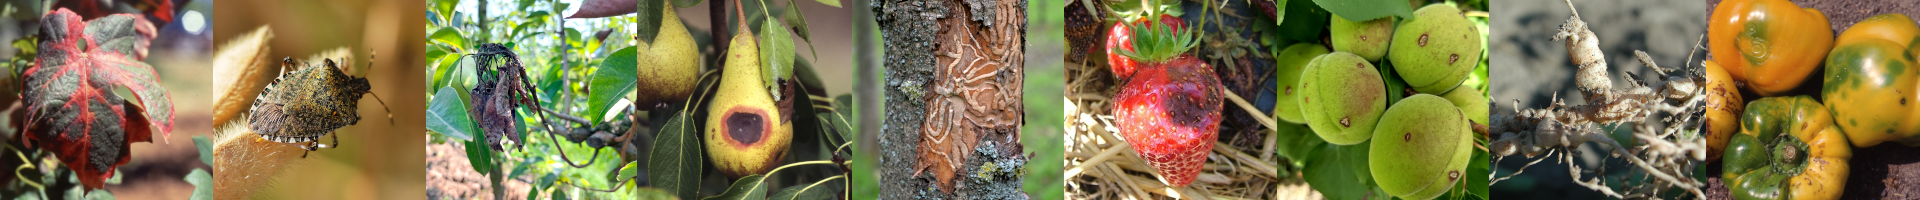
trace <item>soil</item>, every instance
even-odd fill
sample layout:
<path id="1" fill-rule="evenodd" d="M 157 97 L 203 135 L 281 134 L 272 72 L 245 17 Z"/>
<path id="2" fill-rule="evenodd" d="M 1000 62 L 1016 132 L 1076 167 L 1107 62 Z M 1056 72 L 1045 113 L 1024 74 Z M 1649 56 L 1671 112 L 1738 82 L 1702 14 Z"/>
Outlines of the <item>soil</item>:
<path id="1" fill-rule="evenodd" d="M 487 176 L 474 171 L 464 152 L 464 147 L 455 141 L 443 144 L 428 144 L 426 150 L 426 165 L 428 170 L 426 175 L 427 191 L 426 195 L 428 199 L 492 199 L 490 180 Z M 526 192 L 518 192 L 528 190 L 529 184 L 523 181 L 515 180 L 502 180 L 506 188 L 507 199 L 526 199 Z"/>

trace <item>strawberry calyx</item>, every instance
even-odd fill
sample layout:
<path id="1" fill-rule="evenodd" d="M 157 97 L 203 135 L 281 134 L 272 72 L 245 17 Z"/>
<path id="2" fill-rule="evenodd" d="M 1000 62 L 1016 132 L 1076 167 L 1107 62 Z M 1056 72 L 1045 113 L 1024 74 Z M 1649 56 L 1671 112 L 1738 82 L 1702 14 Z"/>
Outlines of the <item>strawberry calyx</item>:
<path id="1" fill-rule="evenodd" d="M 1193 35 L 1196 31 L 1188 29 L 1188 27 L 1180 27 L 1176 24 L 1169 25 L 1176 22 L 1165 22 L 1157 18 L 1150 18 L 1151 21 L 1126 25 L 1132 34 L 1131 41 L 1133 49 L 1116 49 L 1112 51 L 1142 63 L 1161 63 L 1166 62 L 1184 54 L 1198 44 L 1197 38 Z"/>

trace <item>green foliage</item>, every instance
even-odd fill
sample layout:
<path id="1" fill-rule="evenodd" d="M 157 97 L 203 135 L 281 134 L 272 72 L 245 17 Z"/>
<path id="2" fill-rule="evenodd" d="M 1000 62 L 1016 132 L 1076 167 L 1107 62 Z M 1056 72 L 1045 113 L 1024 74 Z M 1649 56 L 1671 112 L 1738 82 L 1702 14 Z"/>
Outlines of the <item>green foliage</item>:
<path id="1" fill-rule="evenodd" d="M 587 96 L 587 111 L 606 111 L 612 108 L 619 100 L 628 96 L 637 86 L 636 79 L 638 75 L 637 69 L 638 63 L 636 49 L 630 47 L 617 50 L 595 70 L 588 84 L 593 88 Z M 603 121 L 603 112 L 589 112 L 582 116 L 591 122 L 598 123 Z"/>
<path id="2" fill-rule="evenodd" d="M 1347 19 L 1351 21 L 1364 21 L 1394 15 L 1400 16 L 1403 19 L 1413 19 L 1412 7 L 1407 1 L 1401 0 L 1312 0 L 1317 4 L 1333 14 Z"/>
<path id="3" fill-rule="evenodd" d="M 429 102 L 426 126 L 429 130 L 441 135 L 464 141 L 473 139 L 473 135 L 478 134 L 468 113 L 468 103 L 463 99 L 467 97 L 466 90 L 451 86 L 440 89 Z"/>
<path id="4" fill-rule="evenodd" d="M 698 139 L 699 129 L 688 127 L 686 114 L 682 112 L 674 114 L 656 135 L 648 167 L 648 179 L 654 187 L 661 188 L 682 199 L 694 199 L 698 197 L 701 176 L 705 159 L 702 155 L 702 144 Z"/>

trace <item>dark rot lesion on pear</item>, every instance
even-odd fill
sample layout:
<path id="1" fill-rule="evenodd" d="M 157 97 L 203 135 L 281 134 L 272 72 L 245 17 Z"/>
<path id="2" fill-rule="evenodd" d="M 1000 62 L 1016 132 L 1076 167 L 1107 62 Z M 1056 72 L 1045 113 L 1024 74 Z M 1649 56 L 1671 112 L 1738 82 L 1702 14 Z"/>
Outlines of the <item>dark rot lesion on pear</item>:
<path id="1" fill-rule="evenodd" d="M 729 109 L 723 119 L 726 126 L 724 128 L 728 137 L 742 146 L 750 146 L 758 144 L 766 135 L 769 128 L 765 110 L 756 108 L 742 106 Z"/>

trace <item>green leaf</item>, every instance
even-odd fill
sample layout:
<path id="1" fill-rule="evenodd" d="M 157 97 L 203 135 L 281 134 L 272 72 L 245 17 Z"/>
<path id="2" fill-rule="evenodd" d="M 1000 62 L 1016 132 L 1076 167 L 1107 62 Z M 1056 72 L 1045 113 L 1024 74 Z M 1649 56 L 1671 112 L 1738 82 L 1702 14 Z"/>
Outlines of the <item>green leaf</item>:
<path id="1" fill-rule="evenodd" d="M 686 112 L 680 112 L 668 120 L 657 134 L 653 144 L 648 165 L 648 179 L 652 185 L 673 192 L 683 199 L 693 199 L 698 197 L 703 165 L 705 161 L 702 154 L 703 146 L 697 136 L 702 132 L 688 125 Z"/>
<path id="2" fill-rule="evenodd" d="M 490 173 L 492 167 L 495 167 L 492 161 L 493 157 L 493 153 L 485 143 L 485 140 L 469 140 L 464 143 L 468 159 L 474 170 L 479 173 L 484 175 Z"/>
<path id="3" fill-rule="evenodd" d="M 193 136 L 193 141 L 198 151 L 200 159 L 205 164 L 211 165 L 213 161 L 212 149 L 213 143 L 205 135 Z"/>
<path id="4" fill-rule="evenodd" d="M 1413 18 L 1412 9 L 1408 2 L 1403 0 L 1312 0 L 1318 5 L 1336 15 L 1351 21 L 1363 21 L 1385 17 L 1391 15 L 1397 15 L 1404 19 L 1409 19 Z"/>
<path id="5" fill-rule="evenodd" d="M 631 178 L 636 177 L 638 168 L 638 161 L 629 162 L 621 167 L 617 177 L 615 178 Z"/>
<path id="6" fill-rule="evenodd" d="M 456 52 L 469 52 L 465 50 L 468 46 L 464 37 L 459 31 L 453 28 L 441 28 L 429 36 L 429 39 L 449 46 L 456 49 Z"/>
<path id="7" fill-rule="evenodd" d="M 692 7 L 700 4 L 705 0 L 673 0 L 675 7 L 679 8 L 683 8 Z"/>
<path id="8" fill-rule="evenodd" d="M 211 193 L 214 186 L 211 182 L 211 178 L 210 173 L 202 169 L 195 168 L 183 179 L 195 187 L 189 199 L 194 200 L 208 200 L 212 199 Z M 196 137 L 196 139 L 205 138 L 203 137 Z"/>
<path id="9" fill-rule="evenodd" d="M 799 184 L 788 186 L 768 198 L 770 200 L 803 200 L 826 199 L 832 199 L 834 193 L 831 193 L 830 190 L 824 189 L 829 186 L 823 182 L 833 180 L 822 180 L 822 182 L 814 182 L 823 184 L 815 186 L 811 183 L 807 184 Z M 813 186 L 812 188 L 808 188 L 809 186 Z"/>
<path id="10" fill-rule="evenodd" d="M 1274 8 L 1275 14 L 1274 21 L 1276 25 L 1280 25 L 1284 24 L 1287 14 L 1288 0 L 1274 0 L 1275 10 Z"/>
<path id="11" fill-rule="evenodd" d="M 589 82 L 591 89 L 588 94 L 587 111 L 591 113 L 602 113 L 607 111 L 618 101 L 636 88 L 637 68 L 637 53 L 635 48 L 629 47 L 618 50 L 608 57 L 594 72 Z M 582 115 L 588 120 L 597 124 L 602 121 L 603 115 L 597 114 Z"/>
<path id="12" fill-rule="evenodd" d="M 458 3 L 458 0 L 435 0 L 433 9 L 440 19 L 442 21 L 451 21 L 452 15 Z"/>
<path id="13" fill-rule="evenodd" d="M 787 79 L 792 75 L 794 59 L 794 45 L 789 32 L 778 23 L 774 23 L 774 19 L 769 16 L 767 23 L 763 23 L 760 34 L 756 37 L 760 38 L 759 51 L 761 66 L 761 74 L 764 82 L 769 87 L 770 95 L 775 91 L 779 91 L 780 84 L 776 81 Z"/>
<path id="14" fill-rule="evenodd" d="M 1475 150 L 1472 160 L 1467 169 L 1468 176 L 1464 177 L 1464 185 L 1469 193 L 1477 196 L 1483 199 L 1490 199 L 1489 186 L 1489 180 L 1487 176 L 1482 176 L 1482 174 L 1491 174 L 1489 166 L 1490 160 L 1490 154 L 1486 151 Z"/>
<path id="15" fill-rule="evenodd" d="M 817 52 L 812 45 L 810 37 L 810 30 L 805 18 L 799 10 L 789 9 L 783 18 L 788 25 L 794 29 L 794 33 L 802 39 L 808 42 L 811 55 L 813 60 L 818 60 Z"/>
<path id="16" fill-rule="evenodd" d="M 842 7 L 842 6 L 839 1 L 840 0 L 816 0 L 816 2 L 826 5 L 836 7 Z"/>
<path id="17" fill-rule="evenodd" d="M 705 198 L 702 200 L 745 200 L 749 199 L 753 200 L 766 199 L 767 187 L 762 181 L 766 176 L 759 174 L 754 174 L 739 179 L 730 185 L 725 192 L 719 195 Z"/>
<path id="18" fill-rule="evenodd" d="M 1279 23 L 1278 30 L 1287 30 L 1285 31 L 1277 31 L 1285 38 L 1297 41 L 1318 41 L 1320 34 L 1327 26 L 1330 20 L 1329 16 L 1329 12 L 1316 5 L 1309 1 L 1303 0 L 1286 1 L 1285 10 L 1276 10 L 1277 14 L 1281 12 L 1285 13 L 1283 17 L 1288 20 Z M 1277 5 L 1283 2 L 1276 2 Z"/>
<path id="19" fill-rule="evenodd" d="M 427 110 L 426 125 L 428 130 L 460 140 L 473 140 L 473 135 L 477 135 L 472 119 L 468 112 L 469 106 L 461 97 L 465 96 L 465 91 L 456 87 L 442 87 L 433 97 Z"/>
<path id="20" fill-rule="evenodd" d="M 1319 137 L 1304 125 L 1300 124 L 1282 123 L 1279 127 L 1276 139 L 1278 139 L 1280 146 L 1277 150 L 1279 154 L 1296 163 L 1303 163 L 1315 155 L 1315 151 L 1321 149 L 1322 146 L 1327 145 L 1324 140 Z"/>
<path id="21" fill-rule="evenodd" d="M 665 1 L 643 1 L 638 3 L 637 14 L 637 20 L 639 29 L 637 33 L 643 42 L 651 43 L 654 37 L 659 31 L 662 24 L 664 12 L 662 12 L 666 6 Z"/>
<path id="22" fill-rule="evenodd" d="M 1384 194 L 1368 195 L 1374 190 L 1367 160 L 1368 141 L 1354 145 L 1326 145 L 1315 151 L 1313 158 L 1308 160 L 1307 166 L 1303 170 L 1303 177 L 1311 187 L 1320 192 L 1328 199 L 1341 200 L 1347 200 L 1366 199 L 1370 196 L 1379 196 Z"/>

